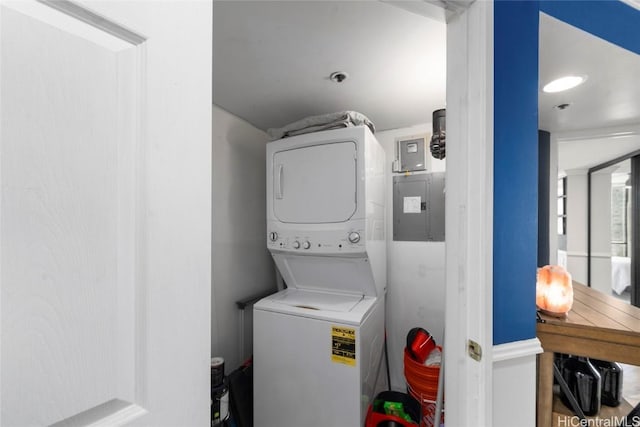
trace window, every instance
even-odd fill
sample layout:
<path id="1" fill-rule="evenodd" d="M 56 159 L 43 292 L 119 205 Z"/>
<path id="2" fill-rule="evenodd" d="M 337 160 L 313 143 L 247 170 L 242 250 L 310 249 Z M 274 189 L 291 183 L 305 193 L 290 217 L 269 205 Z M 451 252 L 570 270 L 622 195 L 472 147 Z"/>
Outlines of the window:
<path id="1" fill-rule="evenodd" d="M 628 225 L 630 212 L 629 207 L 630 195 L 629 184 L 630 180 L 628 174 L 612 174 L 611 202 L 611 243 L 612 255 L 624 257 L 628 255 L 629 229 Z"/>
<path id="2" fill-rule="evenodd" d="M 562 178 L 558 179 L 557 202 L 557 231 L 558 235 L 566 236 L 567 218 L 567 213 L 566 209 L 567 203 L 567 177 Z"/>

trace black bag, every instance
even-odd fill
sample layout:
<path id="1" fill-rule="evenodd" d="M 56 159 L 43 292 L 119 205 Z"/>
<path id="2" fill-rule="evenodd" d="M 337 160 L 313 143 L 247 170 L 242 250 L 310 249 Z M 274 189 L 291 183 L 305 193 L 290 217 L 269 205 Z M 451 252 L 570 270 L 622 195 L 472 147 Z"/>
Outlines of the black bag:
<path id="1" fill-rule="evenodd" d="M 239 368 L 235 370 L 229 375 L 230 405 L 231 416 L 238 427 L 253 427 L 253 369 L 252 362 L 250 361 Z"/>

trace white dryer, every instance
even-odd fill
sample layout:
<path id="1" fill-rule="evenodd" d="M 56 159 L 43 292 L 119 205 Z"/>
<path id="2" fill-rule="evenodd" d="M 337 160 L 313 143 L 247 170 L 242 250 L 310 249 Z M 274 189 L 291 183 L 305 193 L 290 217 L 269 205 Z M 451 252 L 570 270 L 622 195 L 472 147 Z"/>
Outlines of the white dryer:
<path id="1" fill-rule="evenodd" d="M 259 427 L 356 427 L 364 425 L 366 410 L 374 396 L 383 356 L 384 328 L 384 297 L 386 286 L 386 256 L 384 190 L 385 162 L 384 151 L 368 128 L 361 126 L 302 135 L 272 142 L 267 145 L 267 246 L 287 286 L 285 290 L 263 299 L 254 305 L 254 426 Z"/>

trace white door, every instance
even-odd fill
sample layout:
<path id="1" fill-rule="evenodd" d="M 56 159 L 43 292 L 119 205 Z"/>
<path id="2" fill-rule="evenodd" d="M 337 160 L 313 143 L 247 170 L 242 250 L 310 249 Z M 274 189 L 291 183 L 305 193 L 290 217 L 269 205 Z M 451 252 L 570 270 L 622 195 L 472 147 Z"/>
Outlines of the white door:
<path id="1" fill-rule="evenodd" d="M 348 221 L 356 211 L 356 144 L 352 142 L 336 142 L 338 143 L 321 144 L 277 152 L 273 155 L 274 214 L 280 221 L 288 223 L 331 223 Z"/>
<path id="2" fill-rule="evenodd" d="M 0 1 L 0 390 L 0 426 L 101 425 L 205 426 L 209 417 L 211 148 L 211 2 L 42 2 L 24 1 Z"/>

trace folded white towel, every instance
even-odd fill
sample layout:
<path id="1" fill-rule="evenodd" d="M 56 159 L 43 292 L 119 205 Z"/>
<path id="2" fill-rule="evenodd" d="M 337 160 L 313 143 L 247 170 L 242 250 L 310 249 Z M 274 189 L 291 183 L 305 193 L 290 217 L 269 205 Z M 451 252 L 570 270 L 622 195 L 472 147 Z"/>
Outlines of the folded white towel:
<path id="1" fill-rule="evenodd" d="M 364 125 L 368 126 L 373 133 L 375 133 L 375 125 L 364 115 L 354 111 L 343 111 L 307 117 L 280 128 L 271 128 L 267 131 L 272 140 L 279 139 L 302 134 L 332 129 Z"/>

